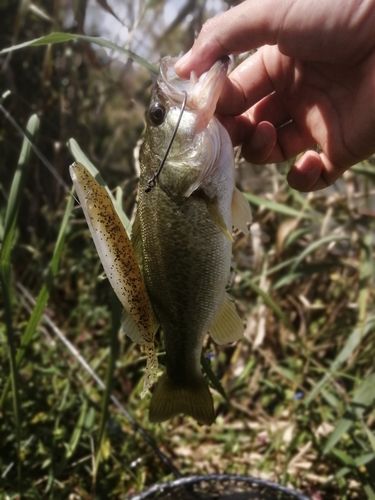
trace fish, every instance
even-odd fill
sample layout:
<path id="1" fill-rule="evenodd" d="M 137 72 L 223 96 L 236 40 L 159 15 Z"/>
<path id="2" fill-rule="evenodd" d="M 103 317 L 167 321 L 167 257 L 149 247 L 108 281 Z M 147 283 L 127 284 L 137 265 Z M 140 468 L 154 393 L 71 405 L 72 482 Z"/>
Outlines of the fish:
<path id="1" fill-rule="evenodd" d="M 143 276 L 151 302 L 163 334 L 166 354 L 166 371 L 155 386 L 150 405 L 150 421 L 161 422 L 181 413 L 190 415 L 200 423 L 211 424 L 215 418 L 212 396 L 201 370 L 201 355 L 203 342 L 207 332 L 219 344 L 231 343 L 242 337 L 244 328 L 234 303 L 225 292 L 230 273 L 232 250 L 232 224 L 246 232 L 251 217 L 249 204 L 235 187 L 234 179 L 235 171 L 233 147 L 228 133 L 214 114 L 217 102 L 225 82 L 229 59 L 218 60 L 208 71 L 198 78 L 193 73 L 188 81 L 179 78 L 174 69 L 176 59 L 168 57 L 161 60 L 160 71 L 146 116 L 146 131 L 140 154 L 140 175 L 134 239 L 140 241 Z M 178 125 L 177 134 L 155 184 L 150 190 L 150 180 L 154 179 L 169 140 Z M 185 97 L 186 102 L 183 114 L 180 110 Z"/>
<path id="2" fill-rule="evenodd" d="M 232 227 L 247 233 L 251 216 L 249 204 L 235 186 L 234 151 L 228 133 L 215 115 L 215 108 L 227 76 L 228 59 L 219 60 L 206 72 L 199 77 L 192 73 L 189 79 L 180 79 L 174 70 L 175 58 L 168 57 L 161 59 L 160 70 L 146 115 L 146 127 L 139 157 L 140 173 L 136 214 L 129 239 L 108 191 L 82 164 L 72 164 L 70 173 L 105 271 L 110 282 L 126 311 L 123 329 L 129 337 L 143 347 L 147 360 L 143 395 L 156 383 L 151 396 L 149 418 L 151 422 L 162 422 L 180 414 L 189 415 L 202 424 L 211 425 L 215 419 L 213 398 L 201 368 L 201 357 L 204 339 L 208 333 L 217 344 L 233 343 L 243 336 L 244 327 L 234 302 L 225 291 L 230 273 L 232 250 Z M 165 372 L 159 377 L 155 336 L 160 329 L 165 349 Z"/>

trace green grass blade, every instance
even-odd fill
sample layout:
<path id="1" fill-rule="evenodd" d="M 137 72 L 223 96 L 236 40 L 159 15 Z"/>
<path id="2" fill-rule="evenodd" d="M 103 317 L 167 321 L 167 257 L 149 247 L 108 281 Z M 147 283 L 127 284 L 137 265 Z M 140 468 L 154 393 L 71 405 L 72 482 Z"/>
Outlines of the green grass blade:
<path id="1" fill-rule="evenodd" d="M 375 179 L 375 173 L 373 164 L 368 160 L 365 160 L 350 168 L 352 169 L 350 170 L 357 174 L 366 176 L 373 180 Z"/>
<path id="2" fill-rule="evenodd" d="M 73 431 L 71 438 L 69 442 L 66 446 L 66 451 L 65 455 L 67 459 L 70 459 L 74 454 L 76 450 L 82 434 L 87 413 L 88 407 L 88 403 L 86 399 L 84 399 L 82 404 L 79 418 L 77 423 Z"/>
<path id="3" fill-rule="evenodd" d="M 219 379 L 213 370 L 211 364 L 210 360 L 203 354 L 202 353 L 201 360 L 201 364 L 204 372 L 211 383 L 212 385 L 223 398 L 229 403 L 230 401 L 228 396 L 226 392 Z"/>
<path id="4" fill-rule="evenodd" d="M 349 236 L 345 235 L 328 235 L 312 242 L 308 247 L 304 249 L 295 261 L 291 267 L 291 271 L 295 271 L 301 262 L 309 255 L 319 248 L 334 241 L 348 240 Z"/>
<path id="5" fill-rule="evenodd" d="M 370 444 L 373 452 L 375 453 L 375 433 L 371 431 L 369 427 L 367 425 L 363 424 L 363 427 L 364 429 Z"/>
<path id="6" fill-rule="evenodd" d="M 374 452 L 375 450 L 375 438 L 371 432 L 362 421 L 362 418 L 365 408 L 372 408 L 375 402 L 375 393 L 374 389 L 375 383 L 375 374 L 373 373 L 365 378 L 357 388 L 354 393 L 352 402 L 347 408 L 345 416 L 338 422 L 328 440 L 323 450 L 323 454 L 328 454 L 339 441 L 352 427 L 358 420 L 361 424 L 368 437 Z M 362 287 L 360 291 L 358 300 L 359 306 L 359 316 L 358 320 L 359 325 L 364 324 L 367 310 L 367 301 L 368 291 L 366 287 Z M 366 258 L 368 253 L 369 248 L 365 247 L 367 251 L 363 252 L 362 261 L 360 268 L 360 282 L 366 282 L 365 277 L 371 276 L 372 270 L 372 262 Z M 371 258 L 371 251 L 369 255 Z"/>
<path id="7" fill-rule="evenodd" d="M 291 326 L 289 320 L 278 305 L 269 294 L 252 281 L 250 279 L 246 284 L 250 289 L 254 291 L 257 295 L 261 297 L 264 302 L 274 313 L 283 323 L 287 327 L 285 328 L 291 329 Z"/>
<path id="8" fill-rule="evenodd" d="M 360 455 L 355 458 L 355 465 L 358 467 L 362 466 L 360 465 L 365 465 L 369 463 L 369 462 L 373 462 L 375 459 L 375 453 L 369 452 L 371 453 L 365 453 Z"/>
<path id="9" fill-rule="evenodd" d="M 343 418 L 336 425 L 334 430 L 330 436 L 323 450 L 323 454 L 329 453 L 345 433 L 346 434 L 350 428 L 354 423 L 353 419 Z"/>
<path id="10" fill-rule="evenodd" d="M 10 372 L 8 386 L 12 386 L 12 393 L 13 409 L 15 424 L 16 441 L 18 460 L 17 467 L 19 484 L 21 485 L 21 463 L 20 459 L 21 439 L 20 407 L 19 392 L 18 375 L 16 363 L 16 351 L 14 333 L 12 305 L 14 292 L 14 286 L 11 274 L 11 257 L 16 238 L 17 219 L 26 175 L 26 169 L 30 157 L 31 149 L 31 142 L 24 136 L 22 144 L 17 166 L 12 182 L 6 210 L 5 214 L 3 239 L 0 251 L 0 283 L 3 294 L 4 308 Z M 39 119 L 37 115 L 33 115 L 29 118 L 26 129 L 30 137 L 34 137 L 39 128 Z"/>
<path id="11" fill-rule="evenodd" d="M 12 288 L 10 266 L 8 262 L 0 262 L 0 287 L 3 293 L 4 315 L 8 348 L 9 367 L 10 375 L 8 386 L 12 386 L 12 395 L 13 411 L 15 426 L 16 443 L 18 460 L 17 463 L 17 474 L 19 484 L 21 484 L 21 464 L 20 460 L 21 442 L 20 406 L 19 389 L 18 375 L 16 365 L 16 349 L 15 345 L 13 321 L 12 308 Z"/>
<path id="12" fill-rule="evenodd" d="M 246 279 L 246 285 L 250 279 L 253 283 L 257 283 L 261 281 L 262 276 L 268 277 L 282 270 L 283 270 L 289 266 L 295 261 L 296 257 L 293 257 L 289 259 L 286 259 L 272 267 L 271 267 L 252 277 L 251 276 L 249 272 L 244 273 L 244 277 L 248 277 L 248 279 Z"/>
<path id="13" fill-rule="evenodd" d="M 327 262 L 313 263 L 304 263 L 303 265 L 299 265 L 297 271 L 291 271 L 283 276 L 278 280 L 274 284 L 272 288 L 275 292 L 284 286 L 290 286 L 294 282 L 300 279 L 306 279 L 307 276 L 312 275 L 318 273 L 326 273 L 331 271 L 337 265 L 337 261 L 325 261 Z"/>
<path id="14" fill-rule="evenodd" d="M 360 326 L 353 331 L 348 338 L 344 346 L 332 363 L 327 372 L 317 384 L 307 397 L 304 404 L 308 405 L 316 398 L 324 386 L 335 374 L 335 373 L 344 362 L 347 361 L 354 351 L 358 348 L 361 343 L 369 333 L 375 330 L 375 317 L 373 316 L 368 318 L 364 327 Z"/>
<path id="15" fill-rule="evenodd" d="M 21 127 L 17 121 L 7 110 L 0 102 L 0 111 L 6 119 L 18 133 L 21 137 L 25 137 L 29 140 L 30 146 L 34 153 L 48 170 L 58 183 L 60 185 L 67 191 L 70 191 L 67 185 L 51 163 L 49 161 L 39 148 L 38 148 L 33 140 L 33 137 L 29 133 L 27 129 L 25 130 Z"/>
<path id="16" fill-rule="evenodd" d="M 375 407 L 375 373 L 366 376 L 361 383 L 356 389 L 353 396 L 353 404 L 355 408 L 355 411 L 357 418 L 361 419 L 363 415 L 365 408 L 371 409 Z"/>
<path id="17" fill-rule="evenodd" d="M 51 260 L 49 266 L 49 270 L 47 275 L 46 282 L 41 289 L 38 295 L 35 306 L 29 320 L 21 340 L 21 349 L 17 358 L 17 363 L 21 362 L 25 350 L 31 341 L 36 331 L 38 325 L 42 317 L 43 312 L 47 304 L 53 280 L 57 273 L 59 264 L 64 246 L 67 232 L 69 219 L 73 208 L 74 201 L 73 197 L 69 195 L 61 224 Z"/>
<path id="18" fill-rule="evenodd" d="M 44 45 L 65 43 L 72 41 L 81 41 L 94 44 L 117 52 L 123 54 L 132 59 L 145 68 L 153 74 L 157 74 L 158 72 L 156 67 L 143 58 L 132 51 L 100 37 L 83 35 L 79 34 L 60 32 L 52 32 L 52 33 L 15 45 L 0 50 L 0 55 L 30 47 L 44 46 Z"/>
<path id="19" fill-rule="evenodd" d="M 78 143 L 74 138 L 70 138 L 67 143 L 67 146 L 70 152 L 76 161 L 83 164 L 88 169 L 91 174 L 95 177 L 99 174 L 99 170 L 95 166 L 81 148 Z"/>
<path id="20" fill-rule="evenodd" d="M 118 196 L 115 197 L 108 188 L 99 171 L 83 151 L 77 142 L 74 138 L 70 138 L 67 143 L 68 148 L 75 160 L 76 161 L 83 164 L 98 182 L 105 187 L 111 199 L 115 209 L 126 230 L 129 237 L 131 236 L 131 228 L 132 226 L 130 221 L 122 207 L 122 197 Z"/>
<path id="21" fill-rule="evenodd" d="M 313 219 L 317 216 L 307 212 L 297 210 L 286 205 L 266 199 L 250 193 L 245 192 L 244 195 L 247 200 L 252 204 L 260 207 L 264 207 L 274 212 L 290 217 L 294 217 L 300 219 Z"/>
<path id="22" fill-rule="evenodd" d="M 31 152 L 31 143 L 28 138 L 24 137 L 18 162 L 11 186 L 6 209 L 4 227 L 4 238 L 0 252 L 0 261 L 10 260 L 10 256 L 14 241 L 16 222 L 25 179 L 26 168 Z M 38 131 L 40 122 L 38 116 L 34 114 L 30 118 L 27 124 L 26 130 L 30 137 L 34 137 Z"/>
<path id="23" fill-rule="evenodd" d="M 113 293 L 112 298 L 112 324 L 110 340 L 110 353 L 106 376 L 104 393 L 101 404 L 101 409 L 99 429 L 97 444 L 97 450 L 94 467 L 93 477 L 94 485 L 96 482 L 101 461 L 103 457 L 103 450 L 105 439 L 105 433 L 109 410 L 109 405 L 113 381 L 113 376 L 116 364 L 117 356 L 119 349 L 118 333 L 120 329 L 122 318 L 122 307 L 116 296 Z"/>
<path id="24" fill-rule="evenodd" d="M 368 484 L 364 486 L 364 490 L 367 496 L 367 500 L 375 500 L 375 490 L 369 485 L 371 484 Z"/>

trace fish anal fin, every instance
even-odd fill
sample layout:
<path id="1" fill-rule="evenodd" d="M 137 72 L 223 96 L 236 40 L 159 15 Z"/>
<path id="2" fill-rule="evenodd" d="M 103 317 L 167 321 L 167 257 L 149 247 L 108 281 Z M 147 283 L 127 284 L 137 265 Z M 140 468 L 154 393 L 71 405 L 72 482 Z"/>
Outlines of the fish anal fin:
<path id="1" fill-rule="evenodd" d="M 249 233 L 248 225 L 252 222 L 252 216 L 249 202 L 238 188 L 235 188 L 233 192 L 232 203 L 232 220 L 233 226 L 241 231 L 245 234 Z"/>
<path id="2" fill-rule="evenodd" d="M 202 376 L 192 384 L 188 386 L 180 386 L 173 383 L 165 372 L 161 377 L 157 384 L 152 396 L 149 417 L 151 422 L 162 422 L 180 414 L 188 415 L 194 418 L 198 423 L 203 424 L 210 425 L 215 421 L 215 416 L 212 396 L 207 383 Z"/>
<path id="3" fill-rule="evenodd" d="M 230 299 L 228 295 L 226 295 L 225 299 L 215 318 L 215 319 L 209 329 L 209 333 L 215 342 L 220 345 L 231 343 L 243 338 L 244 327 L 243 323 L 237 312 L 234 301 Z"/>

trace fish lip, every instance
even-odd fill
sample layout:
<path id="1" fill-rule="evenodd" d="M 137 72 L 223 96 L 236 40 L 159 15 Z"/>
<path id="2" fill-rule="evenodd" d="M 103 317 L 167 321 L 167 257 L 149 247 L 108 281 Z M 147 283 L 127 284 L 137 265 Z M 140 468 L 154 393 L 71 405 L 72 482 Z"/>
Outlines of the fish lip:
<path id="1" fill-rule="evenodd" d="M 178 76 L 174 70 L 174 66 L 177 60 L 178 59 L 174 57 L 166 56 L 161 59 L 160 66 L 159 75 L 157 81 L 157 87 L 161 94 L 166 98 L 173 104 L 179 104 L 183 102 L 184 96 L 183 89 L 178 88 L 179 85 L 188 86 L 188 80 L 184 80 L 178 77 Z"/>
<path id="2" fill-rule="evenodd" d="M 198 133 L 206 127 L 214 115 L 216 110 L 217 103 L 225 84 L 229 65 L 229 58 L 226 56 L 215 62 L 213 66 L 206 72 L 201 75 L 196 86 L 194 88 L 190 104 L 193 108 L 195 104 L 198 114 L 195 126 L 195 131 Z"/>
<path id="3" fill-rule="evenodd" d="M 160 91 L 168 100 L 173 105 L 181 105 L 186 91 L 187 96 L 186 109 L 195 112 L 197 116 L 194 131 L 198 133 L 206 127 L 213 116 L 215 112 L 216 106 L 226 80 L 230 60 L 228 56 L 224 56 L 215 62 L 208 71 L 202 74 L 198 79 L 194 72 L 192 72 L 189 80 L 180 78 L 175 71 L 173 67 L 178 58 L 166 57 L 161 60 L 160 67 L 160 74 L 157 83 Z"/>

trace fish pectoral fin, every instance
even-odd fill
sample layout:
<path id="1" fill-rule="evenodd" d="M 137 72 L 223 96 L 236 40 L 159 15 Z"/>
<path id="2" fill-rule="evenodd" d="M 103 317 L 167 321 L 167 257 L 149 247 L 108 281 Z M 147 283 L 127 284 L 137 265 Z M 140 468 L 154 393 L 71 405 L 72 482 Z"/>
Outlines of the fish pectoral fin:
<path id="1" fill-rule="evenodd" d="M 243 338 L 244 328 L 243 323 L 237 312 L 234 302 L 227 294 L 223 304 L 219 310 L 214 321 L 209 329 L 209 333 L 215 342 L 220 345 L 231 343 Z"/>
<path id="2" fill-rule="evenodd" d="M 180 414 L 188 415 L 194 418 L 198 423 L 210 425 L 215 419 L 215 415 L 212 397 L 207 383 L 203 377 L 199 378 L 194 384 L 185 387 L 174 384 L 170 379 L 166 373 L 163 374 L 158 382 L 151 399 L 149 418 L 151 422 L 162 422 Z"/>
<path id="3" fill-rule="evenodd" d="M 231 232 L 231 228 L 228 228 L 220 211 L 216 200 L 207 200 L 206 204 L 210 216 L 212 220 L 223 233 L 229 241 L 233 242 L 233 237 Z"/>
<path id="4" fill-rule="evenodd" d="M 235 188 L 233 192 L 232 205 L 232 216 L 233 226 L 241 231 L 245 234 L 249 234 L 249 229 L 248 225 L 252 222 L 252 216 L 249 202 L 238 188 Z"/>

